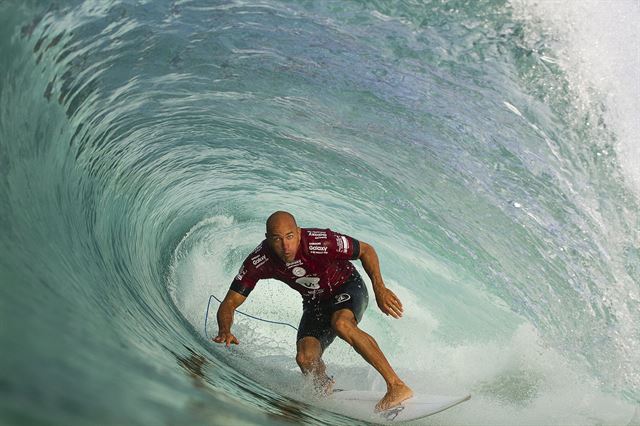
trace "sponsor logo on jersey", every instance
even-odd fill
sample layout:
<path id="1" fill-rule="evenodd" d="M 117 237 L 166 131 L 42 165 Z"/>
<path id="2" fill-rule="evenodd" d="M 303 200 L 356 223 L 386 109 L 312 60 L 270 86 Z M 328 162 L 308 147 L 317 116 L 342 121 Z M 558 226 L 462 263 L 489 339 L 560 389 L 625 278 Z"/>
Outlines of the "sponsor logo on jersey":
<path id="1" fill-rule="evenodd" d="M 242 265 L 239 270 L 237 275 L 236 275 L 235 279 L 239 281 L 242 280 L 247 271 L 244 265 Z"/>
<path id="2" fill-rule="evenodd" d="M 346 293 L 343 293 L 336 296 L 335 297 L 336 303 L 341 303 L 351 299 L 351 298 L 350 294 Z"/>
<path id="3" fill-rule="evenodd" d="M 336 236 L 337 250 L 338 252 L 347 253 L 348 253 L 349 245 L 348 239 L 344 236 Z"/>
<path id="4" fill-rule="evenodd" d="M 257 268 L 261 267 L 264 263 L 265 264 L 268 260 L 267 256 L 263 254 L 264 255 L 258 255 L 251 258 L 252 264 Z"/>
<path id="5" fill-rule="evenodd" d="M 320 279 L 319 277 L 303 277 L 296 279 L 296 283 L 308 289 L 319 289 L 320 287 L 319 283 Z"/>
<path id="6" fill-rule="evenodd" d="M 325 231 L 318 231 L 310 230 L 312 231 L 308 231 L 307 235 L 311 237 L 313 237 L 317 239 L 326 239 L 327 237 L 327 232 Z"/>
<path id="7" fill-rule="evenodd" d="M 286 263 L 286 267 L 289 269 L 300 265 L 304 262 L 300 259 L 297 259 L 292 262 L 288 263 Z"/>
<path id="8" fill-rule="evenodd" d="M 304 268 L 300 267 L 294 267 L 292 271 L 293 275 L 294 275 L 298 277 L 302 277 L 306 274 L 306 270 Z"/>
<path id="9" fill-rule="evenodd" d="M 327 254 L 328 248 L 328 247 L 323 246 L 321 242 L 312 242 L 310 243 L 309 244 L 309 251 L 313 254 Z"/>

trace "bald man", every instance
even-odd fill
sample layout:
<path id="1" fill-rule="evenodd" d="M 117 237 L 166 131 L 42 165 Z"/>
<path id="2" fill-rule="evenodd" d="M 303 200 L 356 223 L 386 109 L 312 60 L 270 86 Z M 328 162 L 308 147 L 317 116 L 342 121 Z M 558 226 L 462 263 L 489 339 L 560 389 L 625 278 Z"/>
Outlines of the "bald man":
<path id="1" fill-rule="evenodd" d="M 296 361 L 304 375 L 311 375 L 317 389 L 327 396 L 332 392 L 333 381 L 327 375 L 322 355 L 337 335 L 349 344 L 384 377 L 387 387 L 386 395 L 376 404 L 376 411 L 383 411 L 397 406 L 414 395 L 412 391 L 397 375 L 373 338 L 357 326 L 368 304 L 368 293 L 364 282 L 350 260 L 359 259 L 372 282 L 377 304 L 381 311 L 394 318 L 400 318 L 403 311 L 401 302 L 393 292 L 385 287 L 380 271 L 378 257 L 373 247 L 366 243 L 328 229 L 300 228 L 291 214 L 282 210 L 271 214 L 266 223 L 266 238 L 244 261 L 217 313 L 219 331 L 213 342 L 239 345 L 238 339 L 230 332 L 235 310 L 242 304 L 260 279 L 272 278 L 282 281 L 301 294 L 303 299 L 303 314 L 298 328 Z"/>

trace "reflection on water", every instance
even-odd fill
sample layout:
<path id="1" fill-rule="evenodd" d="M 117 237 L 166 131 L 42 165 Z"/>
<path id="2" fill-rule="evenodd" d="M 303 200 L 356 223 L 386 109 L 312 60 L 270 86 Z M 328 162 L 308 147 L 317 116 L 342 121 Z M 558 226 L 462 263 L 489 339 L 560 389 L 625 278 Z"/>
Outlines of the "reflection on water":
<path id="1" fill-rule="evenodd" d="M 209 361 L 207 357 L 198 353 L 191 348 L 183 345 L 187 353 L 183 355 L 175 352 L 165 346 L 165 349 L 175 357 L 178 365 L 182 368 L 193 383 L 194 387 L 213 397 L 219 401 L 231 398 L 220 390 L 220 383 L 216 386 L 218 380 L 210 369 L 215 368 L 215 363 Z M 313 424 L 316 422 L 310 422 L 310 418 L 318 418 L 314 413 L 317 409 L 308 405 L 279 395 L 272 391 L 267 397 L 269 407 L 265 413 L 256 413 L 259 420 L 256 424 Z M 206 400 L 193 398 L 188 401 L 187 409 L 192 417 L 198 421 L 205 421 L 205 424 L 218 424 L 224 417 L 224 413 Z M 257 392 L 246 386 L 243 390 L 259 399 L 265 399 L 265 394 Z M 253 406 L 245 414 L 253 414 Z M 322 414 L 326 419 L 326 412 Z M 263 417 L 266 413 L 267 418 Z"/>

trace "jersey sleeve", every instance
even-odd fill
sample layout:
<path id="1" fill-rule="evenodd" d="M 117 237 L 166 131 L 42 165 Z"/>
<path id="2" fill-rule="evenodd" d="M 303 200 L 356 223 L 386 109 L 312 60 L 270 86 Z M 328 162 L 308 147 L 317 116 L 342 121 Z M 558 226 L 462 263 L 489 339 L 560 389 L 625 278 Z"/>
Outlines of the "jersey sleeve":
<path id="1" fill-rule="evenodd" d="M 355 260 L 359 258 L 360 252 L 360 244 L 358 240 L 347 235 L 328 230 L 328 236 L 329 246 L 331 251 L 335 258 L 347 260 Z"/>
<path id="2" fill-rule="evenodd" d="M 261 246 L 258 246 L 243 262 L 237 274 L 234 278 L 230 286 L 230 289 L 247 297 L 255 287 L 258 280 L 264 278 L 264 266 L 266 257 L 260 254 L 260 250 Z"/>

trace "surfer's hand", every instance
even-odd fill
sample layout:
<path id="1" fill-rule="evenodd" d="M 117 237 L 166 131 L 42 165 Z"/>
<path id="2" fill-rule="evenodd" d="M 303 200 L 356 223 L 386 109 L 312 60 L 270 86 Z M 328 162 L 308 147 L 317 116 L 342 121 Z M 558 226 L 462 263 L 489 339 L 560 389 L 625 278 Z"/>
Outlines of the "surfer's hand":
<path id="1" fill-rule="evenodd" d="M 376 293 L 376 301 L 381 311 L 387 315 L 390 315 L 396 319 L 402 316 L 403 309 L 402 304 L 398 297 L 390 290 L 386 288 L 384 288 Z"/>
<path id="2" fill-rule="evenodd" d="M 225 343 L 226 347 L 229 347 L 231 343 L 238 345 L 239 343 L 238 339 L 231 333 L 229 332 L 219 332 L 217 336 L 211 340 L 217 343 Z"/>

